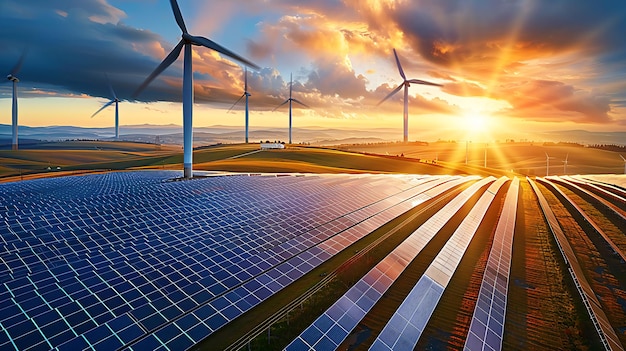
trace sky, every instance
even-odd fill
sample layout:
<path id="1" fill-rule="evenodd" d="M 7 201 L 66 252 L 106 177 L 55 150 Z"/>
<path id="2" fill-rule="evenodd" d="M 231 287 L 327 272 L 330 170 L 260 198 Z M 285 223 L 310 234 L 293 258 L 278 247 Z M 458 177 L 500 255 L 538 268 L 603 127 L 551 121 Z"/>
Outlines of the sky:
<path id="1" fill-rule="evenodd" d="M 255 63 L 261 69 L 248 71 L 251 128 L 288 127 L 287 106 L 271 111 L 288 97 L 289 77 L 293 73 L 293 97 L 309 105 L 310 109 L 294 106 L 293 126 L 357 129 L 395 128 L 402 139 L 403 92 L 379 105 L 380 101 L 402 82 L 392 53 L 395 48 L 407 77 L 437 83 L 443 87 L 412 84 L 409 90 L 409 140 L 466 139 L 486 141 L 509 138 L 523 138 L 537 132 L 575 129 L 599 132 L 626 131 L 626 34 L 626 2 L 611 0 L 328 0 L 240 0 L 222 1 L 188 0 L 179 3 L 189 33 L 210 39 Z M 181 35 L 168 0 L 1 0 L 0 5 L 0 70 L 9 73 L 25 54 L 19 75 L 19 124 L 30 126 L 68 125 L 88 127 L 111 127 L 115 118 L 112 106 L 93 118 L 89 117 L 111 98 L 109 82 L 120 100 L 121 134 L 125 125 L 150 124 L 182 124 L 182 56 L 135 98 L 131 95 L 177 44 Z M 244 126 L 243 103 L 228 111 L 243 92 L 243 67 L 240 63 L 206 48 L 193 46 L 193 60 L 195 96 L 194 126 Z M 7 80 L 0 84 L 0 124 L 11 124 L 11 83 Z"/>

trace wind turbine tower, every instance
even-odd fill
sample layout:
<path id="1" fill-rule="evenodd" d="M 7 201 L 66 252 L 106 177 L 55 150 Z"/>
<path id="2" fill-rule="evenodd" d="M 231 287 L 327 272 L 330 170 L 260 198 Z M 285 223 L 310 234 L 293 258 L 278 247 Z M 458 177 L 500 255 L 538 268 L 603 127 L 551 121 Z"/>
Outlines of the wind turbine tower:
<path id="1" fill-rule="evenodd" d="M 435 86 L 441 87 L 441 84 L 433 83 L 422 80 L 414 79 L 407 79 L 406 77 L 395 49 L 393 49 L 394 54 L 396 62 L 400 75 L 403 80 L 403 82 L 390 93 L 382 100 L 377 104 L 377 106 L 381 104 L 388 99 L 394 95 L 404 87 L 404 117 L 403 121 L 404 132 L 403 139 L 405 143 L 408 142 L 408 100 L 409 98 L 408 93 L 408 89 L 412 83 L 417 84 Z"/>
<path id="2" fill-rule="evenodd" d="M 289 103 L 289 144 L 292 144 L 292 103 L 295 102 L 305 107 L 306 108 L 310 108 L 309 106 L 292 97 L 292 86 L 293 88 L 292 74 L 290 74 L 290 79 L 289 98 L 275 108 L 274 109 L 273 111 L 275 111 L 282 106 L 288 103 Z"/>
<path id="3" fill-rule="evenodd" d="M 107 78 L 108 84 L 112 98 L 109 102 L 104 104 L 101 108 L 94 113 L 91 117 L 92 118 L 98 114 L 100 112 L 106 108 L 114 103 L 115 105 L 115 140 L 119 140 L 119 113 L 118 104 L 120 101 L 117 97 L 109 80 L 108 79 L 108 75 Z"/>
<path id="4" fill-rule="evenodd" d="M 207 38 L 199 36 L 193 36 L 188 32 L 179 7 L 176 0 L 170 0 L 175 19 L 182 32 L 182 37 L 180 41 L 161 63 L 146 79 L 133 95 L 136 98 L 151 82 L 177 59 L 184 47 L 183 89 L 183 132 L 184 140 L 183 144 L 184 154 L 184 178 L 193 178 L 193 165 L 193 125 L 192 121 L 194 96 L 192 58 L 192 45 L 202 46 L 216 51 L 232 58 L 254 68 L 258 69 L 259 67 L 251 62 L 231 51 Z"/>
<path id="5" fill-rule="evenodd" d="M 568 175 L 567 174 L 568 158 L 569 154 L 566 154 L 566 157 L 564 161 L 563 160 L 564 168 L 564 175 Z"/>
<path id="6" fill-rule="evenodd" d="M 17 83 L 19 82 L 19 78 L 16 76 L 19 72 L 21 68 L 26 55 L 25 51 L 20 58 L 18 62 L 13 68 L 7 76 L 7 79 L 12 82 L 12 150 L 18 150 L 18 100 Z"/>
<path id="7" fill-rule="evenodd" d="M 618 154 L 623 161 L 624 163 L 624 174 L 626 174 L 626 159 L 620 154 Z"/>
<path id="8" fill-rule="evenodd" d="M 249 143 L 249 106 L 248 102 L 249 98 L 251 95 L 248 91 L 247 68 L 245 68 L 244 73 L 244 92 L 240 98 L 234 103 L 228 111 L 227 113 L 231 111 L 237 104 L 241 99 L 245 97 L 245 143 Z"/>

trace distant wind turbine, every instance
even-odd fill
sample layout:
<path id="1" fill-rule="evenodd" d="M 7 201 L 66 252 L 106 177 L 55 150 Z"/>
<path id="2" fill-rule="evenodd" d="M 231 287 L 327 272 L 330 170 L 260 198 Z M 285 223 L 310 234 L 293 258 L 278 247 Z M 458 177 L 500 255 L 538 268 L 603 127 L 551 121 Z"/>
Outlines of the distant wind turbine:
<path id="1" fill-rule="evenodd" d="M 549 157 L 547 153 L 545 153 L 546 157 L 546 176 L 550 175 L 549 174 L 549 159 L 551 158 L 555 158 L 553 157 Z"/>
<path id="2" fill-rule="evenodd" d="M 108 76 L 105 77 L 107 77 L 107 81 L 110 91 L 112 98 L 109 102 L 105 103 L 102 107 L 93 114 L 92 113 L 91 119 L 95 116 L 100 112 L 106 108 L 114 103 L 115 103 L 115 140 L 119 140 L 119 113 L 118 104 L 120 101 L 117 97 L 109 79 L 108 80 Z"/>
<path id="3" fill-rule="evenodd" d="M 7 79 L 12 82 L 12 150 L 18 150 L 18 101 L 17 84 L 19 81 L 17 75 L 21 69 L 26 55 L 26 51 L 25 50 L 17 63 L 10 72 L 7 76 Z"/>
<path id="4" fill-rule="evenodd" d="M 239 102 L 243 98 L 245 97 L 245 143 L 249 143 L 249 107 L 248 102 L 249 98 L 251 95 L 248 91 L 247 68 L 245 68 L 244 73 L 244 92 L 240 98 L 234 103 L 228 111 L 227 113 L 231 111 Z"/>
<path id="5" fill-rule="evenodd" d="M 289 103 L 289 144 L 293 143 L 292 142 L 292 102 L 295 102 L 307 108 L 311 108 L 309 106 L 292 97 L 292 88 L 293 84 L 292 79 L 292 74 L 290 74 L 290 81 L 289 98 L 275 108 L 274 109 L 273 111 L 275 111 L 282 106 L 288 103 Z"/>
<path id="6" fill-rule="evenodd" d="M 184 47 L 183 102 L 183 131 L 184 141 L 183 145 L 184 153 L 184 178 L 192 178 L 193 174 L 192 164 L 193 162 L 192 154 L 193 150 L 193 129 L 192 118 L 193 112 L 194 92 L 192 71 L 192 45 L 203 46 L 223 54 L 254 68 L 258 69 L 259 67 L 251 62 L 220 45 L 204 37 L 189 34 L 186 27 L 179 7 L 176 0 L 170 0 L 175 19 L 182 32 L 182 37 L 180 41 L 161 63 L 146 79 L 134 93 L 133 97 L 137 97 L 151 82 L 177 59 Z"/>
<path id="7" fill-rule="evenodd" d="M 407 79 L 403 70 L 399 59 L 397 53 L 395 49 L 393 49 L 394 54 L 398 69 L 403 82 L 390 93 L 383 99 L 377 105 L 381 104 L 399 91 L 404 87 L 404 139 L 403 137 L 404 142 L 408 142 L 408 89 L 411 83 L 416 84 L 435 86 L 441 87 L 441 84 L 433 83 L 427 81 L 415 79 Z"/>
<path id="8" fill-rule="evenodd" d="M 626 159 L 620 154 L 618 154 L 623 161 L 624 163 L 624 174 L 626 174 Z"/>
<path id="9" fill-rule="evenodd" d="M 568 158 L 569 154 L 570 153 L 566 154 L 566 157 L 564 161 L 563 160 L 564 168 L 564 175 L 568 175 L 567 174 Z"/>

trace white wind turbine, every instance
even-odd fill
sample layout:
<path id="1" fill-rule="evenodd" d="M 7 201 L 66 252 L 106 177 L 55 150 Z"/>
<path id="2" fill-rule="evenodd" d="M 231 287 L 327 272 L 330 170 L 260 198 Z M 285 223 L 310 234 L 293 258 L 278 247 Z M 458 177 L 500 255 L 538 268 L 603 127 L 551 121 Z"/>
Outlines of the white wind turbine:
<path id="1" fill-rule="evenodd" d="M 624 174 L 626 174 L 626 159 L 620 154 L 618 154 L 623 161 L 624 163 Z"/>
<path id="2" fill-rule="evenodd" d="M 228 111 L 227 113 L 231 111 L 239 102 L 243 98 L 245 97 L 245 143 L 249 143 L 249 106 L 248 102 L 249 98 L 251 95 L 248 91 L 247 68 L 245 68 L 244 73 L 244 92 L 240 98 L 234 103 Z"/>
<path id="3" fill-rule="evenodd" d="M 398 69 L 403 82 L 390 93 L 383 99 L 377 105 L 381 104 L 399 91 L 404 87 L 404 136 L 403 138 L 404 142 L 408 142 L 408 89 L 411 83 L 416 84 L 435 86 L 441 87 L 441 84 L 433 83 L 427 81 L 415 79 L 407 79 L 403 70 L 399 59 L 397 53 L 395 49 L 393 49 L 394 54 Z"/>
<path id="4" fill-rule="evenodd" d="M 26 55 L 26 51 L 25 50 L 17 63 L 10 72 L 7 76 L 7 79 L 12 82 L 12 150 L 18 150 L 18 101 L 17 84 L 19 81 L 18 77 L 16 76 L 19 72 L 21 68 Z"/>
<path id="5" fill-rule="evenodd" d="M 555 157 L 549 157 L 547 153 L 544 152 L 546 156 L 546 178 L 549 174 L 549 159 L 553 158 Z"/>
<path id="6" fill-rule="evenodd" d="M 292 103 L 295 102 L 307 108 L 311 108 L 309 106 L 292 97 L 292 89 L 293 83 L 292 78 L 292 74 L 290 74 L 290 81 L 289 98 L 275 108 L 274 109 L 273 111 L 275 111 L 279 108 L 287 103 L 289 103 L 289 144 L 293 143 L 292 142 Z"/>
<path id="7" fill-rule="evenodd" d="M 564 167 L 564 175 L 567 175 L 567 173 L 568 159 L 569 153 L 567 153 L 566 156 L 565 160 L 563 161 Z"/>
<path id="8" fill-rule="evenodd" d="M 102 107 L 93 114 L 92 113 L 91 119 L 95 116 L 100 112 L 106 108 L 114 103 L 115 103 L 115 140 L 119 140 L 119 113 L 118 104 L 120 101 L 117 97 L 113 88 L 107 76 L 107 80 L 110 91 L 112 98 L 109 102 L 105 103 Z"/>
<path id="9" fill-rule="evenodd" d="M 156 69 L 152 72 L 135 92 L 132 97 L 137 97 L 151 82 L 177 59 L 184 46 L 183 91 L 183 132 L 184 140 L 183 144 L 184 154 L 184 178 L 192 178 L 193 174 L 192 164 L 193 162 L 192 154 L 193 150 L 193 127 L 192 122 L 194 95 L 192 61 L 192 45 L 202 46 L 216 51 L 239 61 L 258 70 L 259 67 L 244 58 L 214 42 L 204 37 L 189 34 L 186 27 L 179 7 L 176 0 L 170 0 L 175 19 L 182 32 L 182 37 L 180 41 Z"/>

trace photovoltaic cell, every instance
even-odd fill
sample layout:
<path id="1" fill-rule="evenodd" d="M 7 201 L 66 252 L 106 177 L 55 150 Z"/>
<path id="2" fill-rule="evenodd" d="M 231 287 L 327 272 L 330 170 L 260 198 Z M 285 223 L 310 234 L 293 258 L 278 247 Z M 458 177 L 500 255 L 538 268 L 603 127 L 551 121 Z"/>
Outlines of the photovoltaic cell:
<path id="1" fill-rule="evenodd" d="M 505 177 L 501 177 L 491 184 L 459 226 L 402 303 L 387 323 L 370 348 L 370 350 L 392 350 L 405 349 L 410 350 L 414 348 L 418 341 L 447 286 L 480 224 L 500 187 L 509 180 Z"/>
<path id="2" fill-rule="evenodd" d="M 0 185 L 0 349 L 47 349 L 70 350 L 86 348 L 107 349 L 130 345 L 138 350 L 152 345 L 178 350 L 197 342 L 330 257 L 339 250 L 410 208 L 422 183 L 441 182 L 457 178 L 401 176 L 308 176 L 302 177 L 232 176 L 210 177 L 188 181 L 170 181 L 181 172 L 150 171 L 117 173 L 27 181 Z"/>
<path id="3" fill-rule="evenodd" d="M 514 178 L 508 190 L 503 209 L 495 231 L 493 242 L 481 284 L 476 305 L 465 344 L 464 349 L 468 351 L 501 350 L 503 337 L 509 277 L 512 254 L 512 248 L 516 217 L 519 188 L 519 178 Z"/>
<path id="4" fill-rule="evenodd" d="M 305 350 L 309 349 L 322 350 L 336 349 L 382 296 L 410 263 L 435 235 L 464 204 L 483 186 L 493 181 L 494 178 L 485 178 L 469 187 L 451 201 L 415 231 L 353 286 L 334 304 L 287 346 L 286 350 Z M 440 194 L 461 183 L 460 180 L 457 184 L 447 183 L 440 187 L 432 189 L 436 194 Z M 332 338 L 328 334 L 332 332 Z"/>

